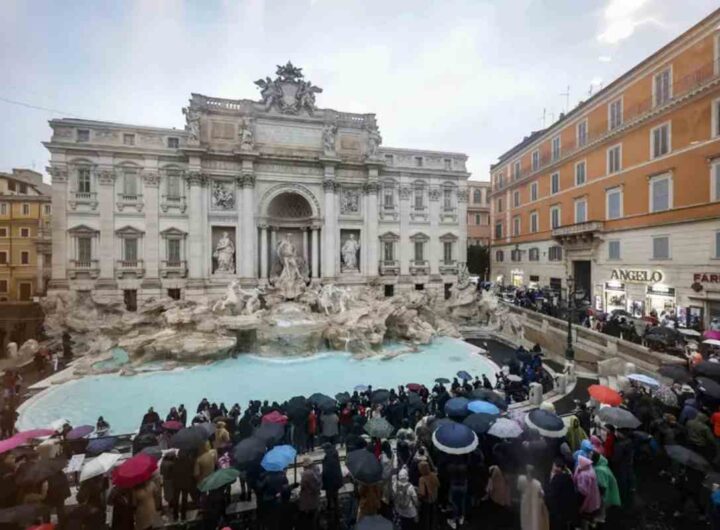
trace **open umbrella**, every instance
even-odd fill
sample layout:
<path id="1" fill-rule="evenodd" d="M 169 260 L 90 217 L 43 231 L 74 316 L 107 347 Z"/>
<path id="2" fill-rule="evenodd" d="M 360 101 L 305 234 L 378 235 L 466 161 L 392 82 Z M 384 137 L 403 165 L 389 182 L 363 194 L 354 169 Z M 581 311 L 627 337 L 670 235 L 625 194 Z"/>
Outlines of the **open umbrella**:
<path id="1" fill-rule="evenodd" d="M 97 457 L 87 461 L 83 465 L 80 475 L 80 482 L 87 480 L 106 473 L 112 469 L 121 457 L 121 455 L 117 453 L 103 453 Z"/>
<path id="2" fill-rule="evenodd" d="M 279 424 L 267 423 L 263 423 L 253 432 L 253 436 L 259 439 L 264 440 L 267 446 L 271 447 L 279 443 L 282 439 L 284 435 L 284 426 Z"/>
<path id="3" fill-rule="evenodd" d="M 720 363 L 707 361 L 703 361 L 694 366 L 693 370 L 696 375 L 701 376 L 705 376 L 717 380 L 720 376 Z"/>
<path id="4" fill-rule="evenodd" d="M 83 438 L 90 434 L 94 431 L 94 427 L 90 425 L 82 425 L 77 427 L 76 427 L 69 431 L 65 437 L 69 440 L 73 440 Z"/>
<path id="5" fill-rule="evenodd" d="M 158 461 L 162 458 L 163 452 L 159 445 L 154 445 L 156 446 L 151 446 L 143 448 L 140 452 L 141 454 L 145 454 L 153 458 Z"/>
<path id="6" fill-rule="evenodd" d="M 172 420 L 168 420 L 170 421 L 163 422 L 161 426 L 162 426 L 163 429 L 170 431 L 175 431 L 175 432 L 179 431 L 184 428 L 184 426 L 180 421 Z"/>
<path id="7" fill-rule="evenodd" d="M 336 401 L 340 404 L 343 405 L 351 401 L 352 398 L 348 392 L 340 392 L 342 393 L 337 393 L 335 396 Z"/>
<path id="8" fill-rule="evenodd" d="M 377 389 L 372 392 L 370 400 L 374 404 L 382 404 L 388 401 L 390 397 L 390 392 L 385 389 Z"/>
<path id="9" fill-rule="evenodd" d="M 374 454 L 364 449 L 358 449 L 347 454 L 346 465 L 350 474 L 356 481 L 367 484 L 373 484 L 381 481 L 383 469 L 379 461 Z"/>
<path id="10" fill-rule="evenodd" d="M 507 402 L 505 400 L 500 394 L 491 390 L 483 388 L 474 389 L 470 394 L 470 395 L 473 400 L 480 400 L 487 401 L 493 404 L 501 410 L 507 410 L 508 408 Z"/>
<path id="11" fill-rule="evenodd" d="M 260 462 L 266 452 L 267 443 L 265 440 L 254 437 L 250 437 L 243 440 L 235 446 L 233 453 L 233 457 L 235 464 L 242 468 L 251 464 Z"/>
<path id="12" fill-rule="evenodd" d="M 613 406 L 619 406 L 622 402 L 622 398 L 618 392 L 606 386 L 595 384 L 588 387 L 588 393 L 592 398 L 601 403 Z"/>
<path id="13" fill-rule="evenodd" d="M 503 439 L 513 439 L 519 437 L 523 431 L 519 424 L 512 420 L 505 418 L 498 418 L 492 425 L 488 431 L 488 434 Z"/>
<path id="14" fill-rule="evenodd" d="M 508 374 L 507 377 L 508 381 L 513 382 L 521 382 L 523 378 L 518 375 L 512 374 Z"/>
<path id="15" fill-rule="evenodd" d="M 14 435 L 17 437 L 27 440 L 33 439 L 42 438 L 55 434 L 55 431 L 51 429 L 43 429 L 33 429 L 19 432 Z"/>
<path id="16" fill-rule="evenodd" d="M 211 422 L 202 422 L 191 426 L 190 428 L 195 430 L 202 436 L 204 440 L 208 440 L 215 432 L 215 424 Z"/>
<path id="17" fill-rule="evenodd" d="M 26 443 L 27 441 L 26 439 L 19 437 L 16 435 L 7 439 L 0 441 L 0 454 L 10 451 Z"/>
<path id="18" fill-rule="evenodd" d="M 627 375 L 627 379 L 652 387 L 657 387 L 661 384 L 657 380 L 651 377 L 644 374 L 635 373 Z"/>
<path id="19" fill-rule="evenodd" d="M 528 413 L 525 419 L 526 423 L 529 427 L 538 431 L 542 436 L 552 438 L 560 438 L 564 436 L 567 431 L 567 427 L 559 416 L 549 411 L 541 409 L 534 409 Z"/>
<path id="20" fill-rule="evenodd" d="M 663 385 L 656 389 L 653 393 L 653 397 L 659 401 L 664 405 L 670 407 L 674 407 L 678 406 L 678 396 L 674 393 L 670 387 Z"/>
<path id="21" fill-rule="evenodd" d="M 716 399 L 720 399 L 720 384 L 713 380 L 706 377 L 698 377 L 696 380 L 698 384 L 698 390 L 708 397 Z"/>
<path id="22" fill-rule="evenodd" d="M 440 419 L 435 419 L 429 424 L 430 428 L 434 431 L 447 424 L 452 424 L 457 423 L 451 419 L 447 418 L 438 418 Z"/>
<path id="23" fill-rule="evenodd" d="M 709 471 L 711 467 L 709 462 L 704 457 L 692 450 L 680 445 L 668 445 L 664 447 L 669 458 L 685 466 L 704 472 Z"/>
<path id="24" fill-rule="evenodd" d="M 285 407 L 286 414 L 291 419 L 306 419 L 309 413 L 311 406 L 307 399 L 302 396 L 295 396 L 288 401 Z"/>
<path id="25" fill-rule="evenodd" d="M 640 426 L 641 422 L 629 411 L 625 409 L 617 407 L 601 407 L 596 413 L 599 419 L 604 423 L 612 425 L 617 428 L 635 429 Z"/>
<path id="26" fill-rule="evenodd" d="M 262 423 L 271 423 L 276 424 L 283 425 L 287 424 L 288 418 L 284 415 L 277 411 L 273 411 L 262 417 Z"/>
<path id="27" fill-rule="evenodd" d="M 412 392 L 420 392 L 420 391 L 423 387 L 423 385 L 416 383 L 410 383 L 406 385 L 407 389 Z"/>
<path id="28" fill-rule="evenodd" d="M 197 427 L 189 427 L 181 430 L 174 434 L 170 440 L 170 447 L 186 451 L 196 450 L 206 441 L 207 437 L 203 435 L 203 430 Z M 152 445 L 157 445 L 157 441 L 156 443 Z"/>
<path id="29" fill-rule="evenodd" d="M 372 418 L 364 425 L 364 429 L 371 437 L 378 438 L 389 438 L 395 428 L 384 418 L 380 417 L 378 418 Z"/>
<path id="30" fill-rule="evenodd" d="M 111 450 L 114 446 L 116 442 L 117 438 L 113 437 L 102 437 L 100 438 L 96 438 L 89 440 L 88 444 L 85 451 L 89 455 L 97 455 L 101 454 Z"/>
<path id="31" fill-rule="evenodd" d="M 112 475 L 112 481 L 114 485 L 120 488 L 132 488 L 149 480 L 157 469 L 157 461 L 149 455 L 140 453 L 127 460 L 113 470 Z"/>
<path id="32" fill-rule="evenodd" d="M 418 393 L 410 392 L 407 396 L 407 402 L 408 412 L 413 412 L 416 410 L 422 410 L 425 405 L 422 399 Z"/>
<path id="33" fill-rule="evenodd" d="M 457 372 L 457 376 L 464 381 L 467 381 L 472 379 L 472 376 L 466 371 L 462 370 Z"/>
<path id="34" fill-rule="evenodd" d="M 363 384 L 359 384 L 354 387 L 354 391 L 356 391 L 360 393 L 365 392 L 367 391 L 369 387 L 368 386 Z"/>
<path id="35" fill-rule="evenodd" d="M 274 472 L 282 471 L 288 467 L 294 460 L 297 454 L 295 448 L 289 445 L 279 445 L 267 452 L 262 459 L 261 463 L 261 467 L 267 471 Z"/>
<path id="36" fill-rule="evenodd" d="M 379 515 L 371 515 L 369 516 L 365 516 L 355 525 L 355 530 L 393 530 L 393 522 Z"/>
<path id="37" fill-rule="evenodd" d="M 223 487 L 233 483 L 239 477 L 240 473 L 237 469 L 229 468 L 223 468 L 225 469 L 220 469 L 207 476 L 198 486 L 199 491 L 206 493 Z"/>
<path id="38" fill-rule="evenodd" d="M 468 413 L 468 405 L 469 401 L 465 398 L 462 397 L 450 398 L 445 404 L 444 409 L 447 416 L 457 418 L 461 418 L 465 417 Z"/>
<path id="39" fill-rule="evenodd" d="M 321 393 L 314 393 L 309 397 L 307 401 L 312 405 L 319 406 L 322 402 L 329 401 L 336 401 L 331 397 Z"/>
<path id="40" fill-rule="evenodd" d="M 492 415 L 499 415 L 500 411 L 497 406 L 489 402 L 481 400 L 476 400 L 468 403 L 467 407 L 470 412 L 475 413 L 482 413 Z"/>
<path id="41" fill-rule="evenodd" d="M 441 384 L 449 384 L 451 381 L 449 379 L 442 377 L 440 377 L 435 379 L 435 382 Z"/>
<path id="42" fill-rule="evenodd" d="M 472 413 L 463 420 L 463 424 L 470 428 L 478 435 L 485 434 L 490 428 L 497 418 L 495 415 L 483 413 Z"/>
<path id="43" fill-rule="evenodd" d="M 50 428 L 51 428 L 56 432 L 57 432 L 61 431 L 64 426 L 67 425 L 71 425 L 70 421 L 64 418 L 60 418 L 50 423 Z"/>
<path id="44" fill-rule="evenodd" d="M 672 379 L 674 382 L 685 383 L 692 381 L 692 376 L 688 370 L 684 365 L 676 364 L 667 364 L 659 366 L 658 373 L 663 376 Z"/>
<path id="45" fill-rule="evenodd" d="M 24 504 L 11 507 L 10 508 L 0 509 L 0 523 L 5 524 L 12 524 L 25 525 L 33 523 L 37 519 L 49 515 L 49 508 L 43 504 L 38 503 L 36 504 Z"/>
<path id="46" fill-rule="evenodd" d="M 53 475 L 64 469 L 68 463 L 66 459 L 61 459 L 40 460 L 30 463 L 20 469 L 16 477 L 17 484 L 22 486 L 35 484 L 39 484 L 46 480 Z"/>
<path id="47" fill-rule="evenodd" d="M 710 471 L 706 476 L 704 480 L 702 485 L 706 488 L 712 490 L 714 484 L 720 484 L 720 472 Z"/>
<path id="48" fill-rule="evenodd" d="M 447 454 L 456 455 L 468 454 L 475 450 L 478 444 L 478 440 L 477 436 L 470 428 L 465 425 L 457 423 L 447 424 L 442 426 L 433 433 L 432 438 L 433 443 L 437 449 Z"/>

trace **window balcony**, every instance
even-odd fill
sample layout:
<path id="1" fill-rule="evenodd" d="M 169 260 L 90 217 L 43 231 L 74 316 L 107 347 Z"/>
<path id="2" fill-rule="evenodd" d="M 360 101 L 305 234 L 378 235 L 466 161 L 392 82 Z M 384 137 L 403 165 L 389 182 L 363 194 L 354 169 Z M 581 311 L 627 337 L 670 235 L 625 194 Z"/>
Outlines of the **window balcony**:
<path id="1" fill-rule="evenodd" d="M 91 259 L 89 260 L 70 260 L 67 271 L 69 279 L 73 279 L 83 277 L 94 279 L 98 277 L 100 272 L 99 261 L 95 259 Z"/>
<path id="2" fill-rule="evenodd" d="M 430 272 L 430 266 L 428 260 L 411 260 L 409 269 L 411 275 L 428 275 Z"/>
<path id="3" fill-rule="evenodd" d="M 382 276 L 395 275 L 399 275 L 400 271 L 400 265 L 399 260 L 380 260 L 379 265 L 379 274 Z"/>
<path id="4" fill-rule="evenodd" d="M 185 260 L 161 260 L 160 273 L 161 277 L 165 278 L 170 276 L 181 277 L 187 277 L 187 265 Z"/>
<path id="5" fill-rule="evenodd" d="M 161 200 L 160 207 L 163 213 L 167 213 L 171 209 L 178 209 L 182 213 L 186 212 L 187 204 L 185 196 L 176 196 L 162 195 Z"/>
<path id="6" fill-rule="evenodd" d="M 118 198 L 117 207 L 118 211 L 123 211 L 124 208 L 129 206 L 137 209 L 137 211 L 142 211 L 143 205 L 143 198 L 142 194 L 133 194 L 119 193 Z"/>
<path id="7" fill-rule="evenodd" d="M 450 274 L 458 274 L 458 262 L 455 260 L 441 260 L 439 264 L 439 271 L 441 275 Z"/>
<path id="8" fill-rule="evenodd" d="M 71 210 L 76 210 L 78 206 L 84 205 L 89 206 L 92 210 L 96 209 L 98 205 L 97 196 L 96 192 L 87 192 L 75 191 L 71 193 L 71 198 L 69 201 L 69 205 Z"/>
<path id="9" fill-rule="evenodd" d="M 125 276 L 143 277 L 145 270 L 143 260 L 117 260 L 115 266 L 116 277 L 121 278 Z"/>

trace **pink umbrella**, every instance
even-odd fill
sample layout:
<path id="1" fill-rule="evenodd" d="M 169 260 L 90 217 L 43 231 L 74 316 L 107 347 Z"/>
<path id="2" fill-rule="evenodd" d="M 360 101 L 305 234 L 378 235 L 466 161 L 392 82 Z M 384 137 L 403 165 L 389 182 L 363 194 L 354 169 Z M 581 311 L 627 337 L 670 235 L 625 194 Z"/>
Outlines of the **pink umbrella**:
<path id="1" fill-rule="evenodd" d="M 268 414 L 262 417 L 262 423 L 272 423 L 276 424 L 285 425 L 288 420 L 287 416 L 283 415 L 277 411 L 273 411 Z"/>
<path id="2" fill-rule="evenodd" d="M 720 331 L 706 330 L 704 334 L 704 338 L 707 339 L 713 339 L 720 340 Z"/>
<path id="3" fill-rule="evenodd" d="M 178 431 L 184 428 L 183 424 L 181 422 L 174 420 L 170 420 L 163 423 L 162 422 L 162 427 L 167 430 L 174 431 Z"/>
<path id="4" fill-rule="evenodd" d="M 15 436 L 19 437 L 25 440 L 27 440 L 49 436 L 55 434 L 55 431 L 51 429 L 30 429 L 32 430 L 23 431 L 16 434 Z"/>
<path id="5" fill-rule="evenodd" d="M 10 451 L 26 443 L 26 439 L 21 438 L 17 435 L 12 437 L 5 440 L 0 441 L 0 454 Z"/>

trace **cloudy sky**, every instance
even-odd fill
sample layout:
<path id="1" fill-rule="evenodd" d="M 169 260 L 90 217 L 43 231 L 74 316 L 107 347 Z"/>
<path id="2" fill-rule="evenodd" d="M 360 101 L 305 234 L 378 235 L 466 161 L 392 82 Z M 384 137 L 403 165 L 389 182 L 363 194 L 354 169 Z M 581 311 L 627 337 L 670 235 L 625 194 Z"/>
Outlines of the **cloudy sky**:
<path id="1" fill-rule="evenodd" d="M 3 0 L 0 39 L 0 170 L 26 166 L 44 172 L 49 155 L 40 143 L 49 138 L 48 119 L 65 116 L 179 128 L 185 124 L 181 110 L 191 92 L 229 98 L 258 98 L 254 80 L 274 73 L 275 65 L 291 60 L 325 93 L 318 95 L 318 105 L 344 111 L 377 113 L 385 146 L 463 151 L 470 156 L 469 167 L 475 179 L 488 179 L 488 165 L 532 130 L 541 128 L 544 108 L 547 124 L 565 108 L 568 85 L 570 108 L 709 14 L 717 5 L 717 0 L 231 0 L 220 1 L 132 0 Z"/>

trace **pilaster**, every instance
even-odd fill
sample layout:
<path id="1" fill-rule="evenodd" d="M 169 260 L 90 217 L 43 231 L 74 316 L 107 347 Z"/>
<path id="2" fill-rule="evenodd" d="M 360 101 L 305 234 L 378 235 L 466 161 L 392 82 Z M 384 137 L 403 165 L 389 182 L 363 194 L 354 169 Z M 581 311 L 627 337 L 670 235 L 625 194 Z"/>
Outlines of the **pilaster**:
<path id="1" fill-rule="evenodd" d="M 143 172 L 144 188 L 143 192 L 145 200 L 144 210 L 145 222 L 145 239 L 144 244 L 145 276 L 143 284 L 148 285 L 153 284 L 156 288 L 159 284 L 160 245 L 159 222 L 159 174 L 155 171 Z"/>
<path id="2" fill-rule="evenodd" d="M 52 186 L 51 205 L 53 214 L 51 230 L 52 238 L 52 256 L 51 261 L 52 267 L 51 288 L 67 288 L 67 265 L 70 258 L 67 253 L 68 246 L 67 235 L 68 172 L 66 167 L 56 166 L 50 166 L 48 171 L 52 177 Z"/>
<path id="3" fill-rule="evenodd" d="M 427 248 L 431 275 L 438 275 L 440 262 L 443 256 L 442 249 L 439 237 L 441 235 L 439 226 L 440 218 L 440 202 L 441 190 L 436 186 L 429 188 L 429 205 L 430 227 L 430 239 L 427 244 L 429 248 Z"/>
<path id="4" fill-rule="evenodd" d="M 457 261 L 460 263 L 467 263 L 467 206 L 469 193 L 464 183 L 457 193 L 458 220 L 459 222 L 459 235 L 457 253 Z"/>
<path id="5" fill-rule="evenodd" d="M 338 226 L 337 227 L 336 200 L 335 164 L 331 162 L 326 162 L 324 169 L 324 177 L 323 181 L 324 195 L 324 215 L 323 238 L 323 254 L 322 273 L 324 278 L 333 280 L 336 276 L 336 263 L 338 259 L 337 245 L 336 245 Z"/>
<path id="6" fill-rule="evenodd" d="M 256 256 L 257 234 L 254 211 L 255 175 L 252 166 L 252 162 L 248 160 L 243 160 L 243 175 L 241 224 L 239 226 L 242 231 L 244 239 L 242 261 L 242 275 L 246 278 L 257 278 L 255 270 L 257 260 Z M 250 167 L 246 167 L 249 162 Z"/>
<path id="7" fill-rule="evenodd" d="M 366 228 L 365 247 L 366 265 L 364 270 L 367 277 L 375 277 L 378 275 L 379 265 L 379 259 L 378 250 L 379 246 L 378 219 L 379 214 L 378 209 L 378 193 L 379 189 L 377 168 L 372 167 L 368 169 L 368 181 L 365 187 L 366 199 L 366 209 L 365 224 Z"/>
<path id="8" fill-rule="evenodd" d="M 204 178 L 202 174 L 196 171 L 188 172 L 187 181 L 187 186 L 189 190 L 189 226 L 188 243 L 186 251 L 188 263 L 189 278 L 194 279 L 203 279 L 202 268 L 203 227 L 202 216 L 203 211 L 202 204 L 202 188 L 201 183 Z"/>
<path id="9" fill-rule="evenodd" d="M 114 212 L 115 208 L 114 193 L 115 174 L 112 167 L 100 169 L 98 176 L 98 207 L 100 214 L 100 231 L 99 254 L 98 256 L 100 267 L 99 283 L 110 287 L 110 282 L 115 283 L 114 272 L 115 251 L 114 238 Z"/>
<path id="10" fill-rule="evenodd" d="M 400 240 L 398 244 L 399 248 L 398 250 L 400 265 L 400 275 L 406 277 L 410 275 L 409 267 L 411 256 L 412 247 L 409 240 L 410 230 L 410 204 L 411 190 L 408 183 L 402 180 L 399 191 L 400 227 Z"/>

